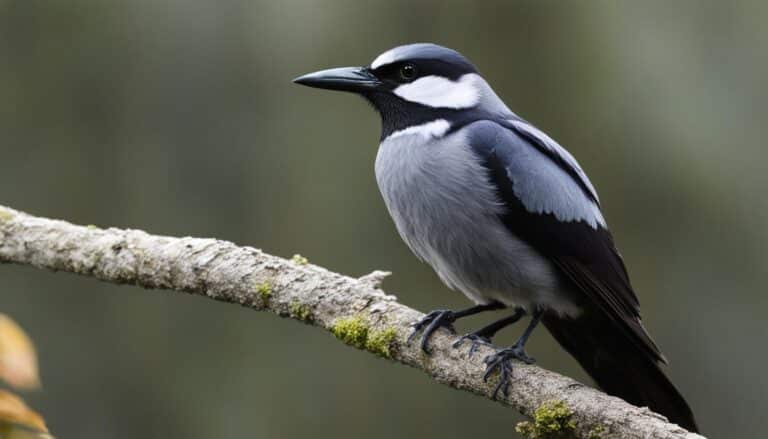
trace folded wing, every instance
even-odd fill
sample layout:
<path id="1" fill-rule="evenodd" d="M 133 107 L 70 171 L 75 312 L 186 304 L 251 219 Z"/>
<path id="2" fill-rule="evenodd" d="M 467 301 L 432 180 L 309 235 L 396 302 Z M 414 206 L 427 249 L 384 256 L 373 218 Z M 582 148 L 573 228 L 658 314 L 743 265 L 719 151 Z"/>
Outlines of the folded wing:
<path id="1" fill-rule="evenodd" d="M 501 219 L 514 235 L 524 240 L 550 260 L 587 300 L 603 313 L 643 351 L 654 360 L 665 361 L 663 356 L 640 322 L 639 303 L 630 283 L 626 269 L 598 205 L 597 195 L 590 181 L 571 155 L 551 139 L 523 121 L 478 121 L 468 126 L 469 140 L 471 146 L 488 171 L 489 177 L 506 209 Z"/>

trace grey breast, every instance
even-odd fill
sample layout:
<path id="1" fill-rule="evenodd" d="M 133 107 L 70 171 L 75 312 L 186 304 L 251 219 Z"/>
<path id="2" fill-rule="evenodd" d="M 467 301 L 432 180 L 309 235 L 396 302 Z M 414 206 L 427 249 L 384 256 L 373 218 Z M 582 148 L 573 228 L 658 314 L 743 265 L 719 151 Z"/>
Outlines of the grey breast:
<path id="1" fill-rule="evenodd" d="M 376 161 L 376 173 L 377 181 L 387 207 L 403 240 L 418 257 L 432 266 L 440 277 L 450 288 L 459 290 L 478 304 L 496 300 L 506 304 L 526 307 L 539 306 L 560 306 L 558 281 L 551 263 L 506 229 L 497 216 L 504 210 L 489 179 L 487 171 L 469 147 L 461 130 L 440 139 L 426 138 L 420 134 L 395 136 L 386 139 L 381 143 Z"/>

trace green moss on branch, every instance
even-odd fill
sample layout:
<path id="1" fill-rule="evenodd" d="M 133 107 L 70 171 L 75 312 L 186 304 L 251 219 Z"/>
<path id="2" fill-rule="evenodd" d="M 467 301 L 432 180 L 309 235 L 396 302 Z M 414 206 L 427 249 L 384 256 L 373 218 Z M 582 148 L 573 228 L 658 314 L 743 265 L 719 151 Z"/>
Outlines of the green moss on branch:
<path id="1" fill-rule="evenodd" d="M 397 333 L 394 327 L 387 327 L 380 330 L 372 329 L 369 323 L 361 316 L 342 318 L 336 321 L 331 328 L 331 332 L 339 339 L 345 343 L 360 349 L 364 349 L 383 357 L 390 358 L 395 345 Z"/>
<path id="2" fill-rule="evenodd" d="M 588 439 L 602 439 L 603 435 L 606 431 L 606 430 L 605 426 L 601 424 L 597 424 L 591 429 L 590 430 L 588 434 Z"/>
<path id="3" fill-rule="evenodd" d="M 289 310 L 292 316 L 302 321 L 308 322 L 313 319 L 312 310 L 310 306 L 305 304 L 302 304 L 298 302 L 294 302 L 289 305 Z"/>
<path id="4" fill-rule="evenodd" d="M 12 220 L 15 216 L 12 212 L 7 210 L 0 207 L 0 224 Z"/>
<path id="5" fill-rule="evenodd" d="M 374 331 L 370 333 L 365 345 L 365 348 L 371 352 L 386 358 L 391 358 L 392 350 L 394 349 L 397 333 L 394 327 L 388 327 L 379 331 Z"/>
<path id="6" fill-rule="evenodd" d="M 526 421 L 517 424 L 515 430 L 523 436 L 529 439 L 553 439 L 570 437 L 575 428 L 575 423 L 572 418 L 574 414 L 573 410 L 564 402 L 560 400 L 551 400 L 544 403 L 534 411 L 533 422 Z"/>
<path id="7" fill-rule="evenodd" d="M 331 328 L 331 332 L 339 339 L 345 343 L 360 349 L 364 349 L 368 336 L 369 326 L 361 316 L 355 316 L 357 317 L 342 318 L 336 321 Z"/>
<path id="8" fill-rule="evenodd" d="M 273 289 L 272 291 L 272 286 L 269 282 L 265 282 L 257 283 L 255 286 L 255 290 L 256 292 L 264 303 L 268 302 L 268 301 L 272 295 Z"/>

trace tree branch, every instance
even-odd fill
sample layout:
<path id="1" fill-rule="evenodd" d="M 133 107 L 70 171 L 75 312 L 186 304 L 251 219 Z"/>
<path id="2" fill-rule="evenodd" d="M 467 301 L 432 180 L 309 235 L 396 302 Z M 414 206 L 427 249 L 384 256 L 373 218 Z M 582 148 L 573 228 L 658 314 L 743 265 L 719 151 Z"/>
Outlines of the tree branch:
<path id="1" fill-rule="evenodd" d="M 375 272 L 358 279 L 331 272 L 297 257 L 289 261 L 250 247 L 239 247 L 230 242 L 208 239 L 153 236 L 139 230 L 103 229 L 36 217 L 0 206 L 0 263 L 15 263 L 90 276 L 107 282 L 136 285 L 150 289 L 165 289 L 199 295 L 293 318 L 330 331 L 347 343 L 424 371 L 438 382 L 490 398 L 496 378 L 483 383 L 484 357 L 492 352 L 490 348 L 481 346 L 472 358 L 467 358 L 467 348 L 451 348 L 455 337 L 446 330 L 439 330 L 431 341 L 432 355 L 423 355 L 417 345 L 410 346 L 405 343 L 410 327 L 423 314 L 401 304 L 378 288 L 387 272 Z M 668 422 L 648 409 L 636 407 L 558 374 L 533 365 L 516 363 L 509 394 L 500 400 L 535 420 L 519 427 L 529 435 L 542 434 L 548 422 L 565 434 L 561 437 L 595 438 L 703 438 Z"/>

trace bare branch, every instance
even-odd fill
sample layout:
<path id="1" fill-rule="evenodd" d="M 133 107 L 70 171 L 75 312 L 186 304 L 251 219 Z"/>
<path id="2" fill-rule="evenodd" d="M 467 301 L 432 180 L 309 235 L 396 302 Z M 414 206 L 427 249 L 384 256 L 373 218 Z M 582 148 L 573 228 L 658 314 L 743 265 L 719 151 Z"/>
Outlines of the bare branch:
<path id="1" fill-rule="evenodd" d="M 154 236 L 138 230 L 103 229 L 36 217 L 0 206 L 0 263 L 15 263 L 90 276 L 112 283 L 131 284 L 150 289 L 165 289 L 199 295 L 293 318 L 330 331 L 347 343 L 424 371 L 438 382 L 490 398 L 495 383 L 483 383 L 484 365 L 482 359 L 493 351 L 482 346 L 472 358 L 467 358 L 467 348 L 452 349 L 455 336 L 443 329 L 432 338 L 432 356 L 423 355 L 417 347 L 404 344 L 410 327 L 422 314 L 397 302 L 395 297 L 386 294 L 378 287 L 387 273 L 378 271 L 357 279 L 328 271 L 297 256 L 289 261 L 250 247 L 239 247 L 230 242 L 208 239 Z M 663 417 L 645 408 L 638 408 L 566 377 L 533 365 L 517 363 L 509 394 L 500 401 L 534 419 L 557 423 L 563 437 L 596 438 L 703 438 L 666 421 Z M 519 427 L 529 435 L 542 434 L 536 421 Z"/>

